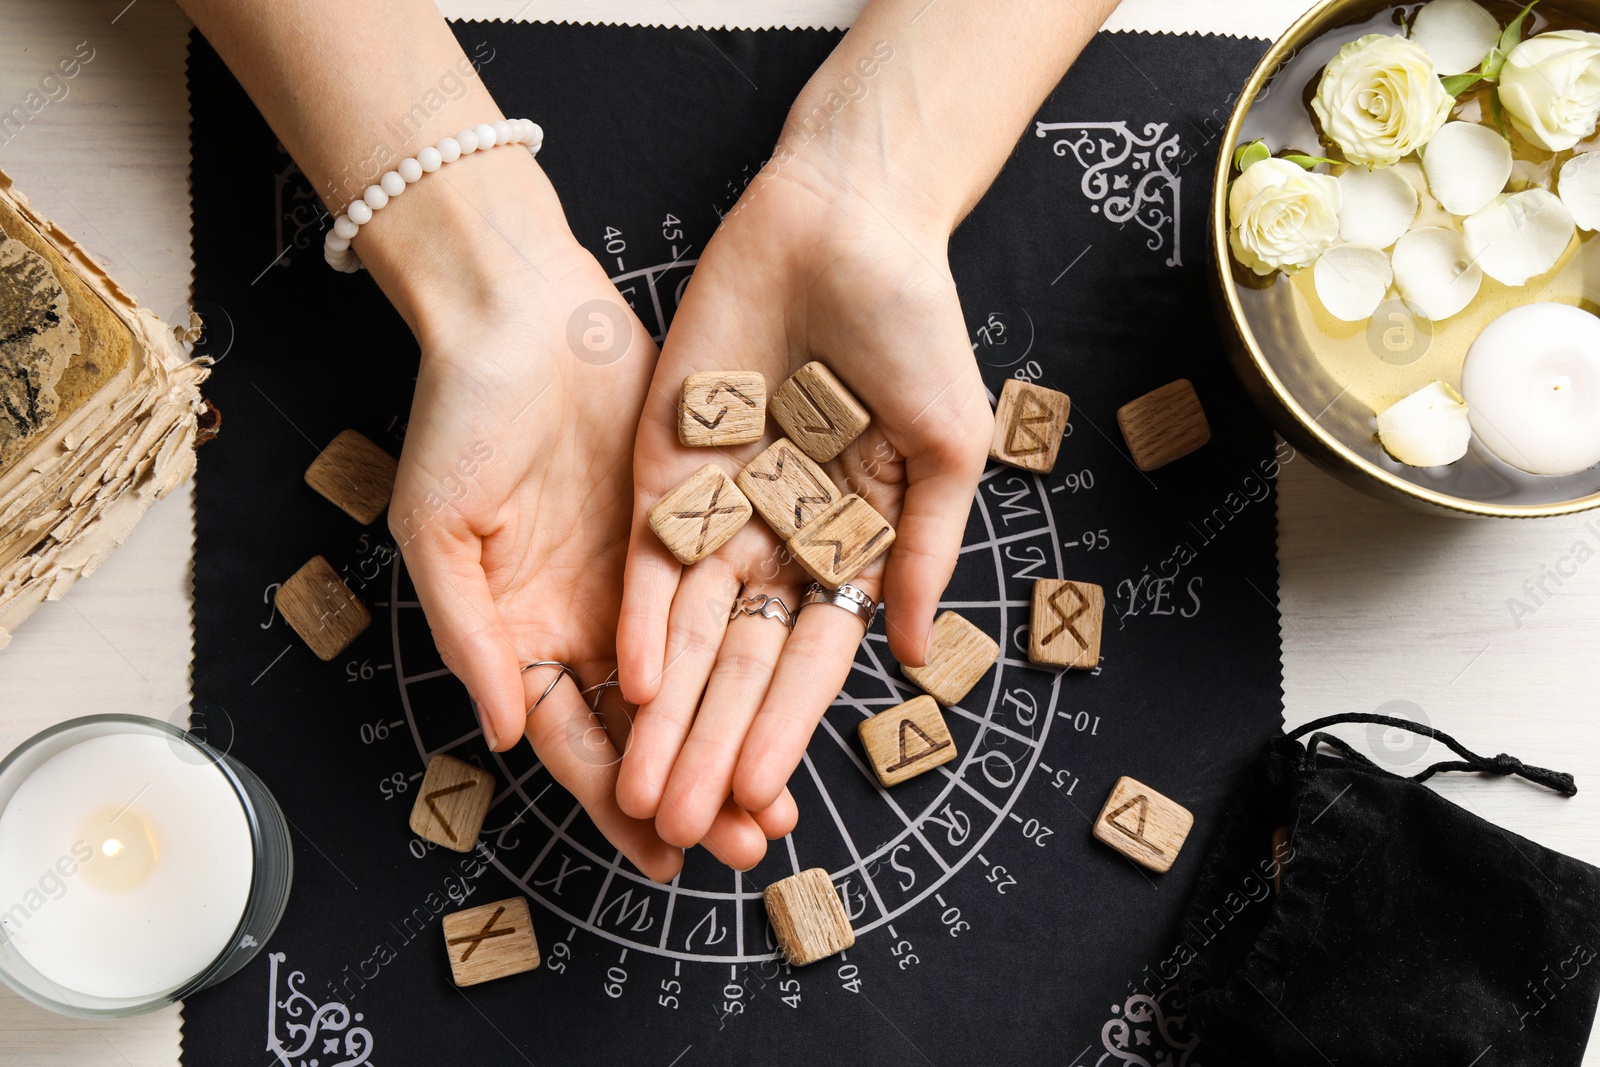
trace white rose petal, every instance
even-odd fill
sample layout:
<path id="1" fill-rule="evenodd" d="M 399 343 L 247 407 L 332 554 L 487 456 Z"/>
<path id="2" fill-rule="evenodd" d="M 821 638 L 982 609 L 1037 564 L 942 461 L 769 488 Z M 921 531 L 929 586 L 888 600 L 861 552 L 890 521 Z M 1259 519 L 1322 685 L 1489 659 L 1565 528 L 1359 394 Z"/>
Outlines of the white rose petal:
<path id="1" fill-rule="evenodd" d="M 1293 272 L 1312 264 L 1338 239 L 1340 192 L 1339 182 L 1328 175 L 1312 173 L 1287 160 L 1271 158 L 1252 164 L 1233 184 L 1229 192 L 1230 246 L 1238 262 L 1260 276 L 1282 269 Z"/>
<path id="2" fill-rule="evenodd" d="M 1445 209 L 1456 215 L 1466 216 L 1481 210 L 1503 191 L 1511 175 L 1514 161 L 1510 146 L 1500 134 L 1489 127 L 1469 122 L 1458 121 L 1446 123 L 1429 143 L 1423 158 L 1423 166 L 1432 194 Z"/>
<path id="3" fill-rule="evenodd" d="M 1332 316 L 1345 322 L 1360 322 L 1371 318 L 1387 294 L 1393 279 L 1393 273 L 1388 257 L 1382 249 L 1370 245 L 1342 244 L 1329 249 L 1315 264 L 1313 280 L 1319 298 Z"/>
<path id="4" fill-rule="evenodd" d="M 1430 55 L 1417 43 L 1395 35 L 1370 34 L 1345 45 L 1324 70 L 1311 105 L 1324 130 L 1352 163 L 1388 166 L 1424 146 L 1447 120 L 1455 100 L 1444 88 Z"/>
<path id="5" fill-rule="evenodd" d="M 1507 285 L 1520 286 L 1550 270 L 1564 253 L 1574 234 L 1574 219 L 1566 205 L 1552 193 L 1537 188 L 1499 197 L 1487 207 L 1464 219 L 1463 228 L 1468 253 L 1487 275 Z"/>
<path id="6" fill-rule="evenodd" d="M 1576 30 L 1562 30 L 1533 36 L 1511 50 L 1500 76 L 1499 95 L 1503 106 L 1517 130 L 1530 142 L 1552 152 L 1565 151 L 1593 134 L 1600 116 L 1600 34 Z"/>
<path id="7" fill-rule="evenodd" d="M 1412 224 L 1412 228 L 1430 227 L 1440 227 L 1454 229 L 1458 227 L 1457 219 L 1441 207 L 1428 188 L 1426 176 L 1420 163 L 1408 159 L 1387 169 L 1405 175 L 1419 193 L 1421 205 L 1417 216 Z"/>
<path id="8" fill-rule="evenodd" d="M 1560 198 L 1570 211 L 1577 226 L 1588 231 L 1600 230 L 1600 154 L 1584 153 L 1572 157 L 1563 165 L 1559 175 L 1558 191 Z"/>
<path id="9" fill-rule="evenodd" d="M 1341 205 L 1339 215 L 1339 238 L 1348 242 L 1388 248 L 1408 230 L 1417 216 L 1420 200 L 1416 189 L 1406 177 L 1393 168 L 1373 169 L 1352 165 L 1337 178 L 1341 188 Z"/>
<path id="10" fill-rule="evenodd" d="M 1469 257 L 1461 233 L 1438 227 L 1424 227 L 1412 231 L 1400 239 L 1393 251 L 1394 278 L 1402 297 L 1413 312 L 1430 320 L 1441 320 L 1451 317 L 1467 306 L 1478 293 L 1484 272 Z"/>
<path id="11" fill-rule="evenodd" d="M 1419 11 L 1413 23 L 1411 37 L 1428 52 L 1440 74 L 1455 75 L 1479 68 L 1490 51 L 1497 43 L 1502 31 L 1496 18 L 1473 0 L 1433 0 Z"/>
<path id="12" fill-rule="evenodd" d="M 1436 381 L 1410 395 L 1377 415 L 1379 441 L 1397 461 L 1411 466 L 1430 467 L 1454 463 L 1466 454 L 1471 440 L 1471 428 L 1467 405 L 1459 393 L 1444 382 Z"/>

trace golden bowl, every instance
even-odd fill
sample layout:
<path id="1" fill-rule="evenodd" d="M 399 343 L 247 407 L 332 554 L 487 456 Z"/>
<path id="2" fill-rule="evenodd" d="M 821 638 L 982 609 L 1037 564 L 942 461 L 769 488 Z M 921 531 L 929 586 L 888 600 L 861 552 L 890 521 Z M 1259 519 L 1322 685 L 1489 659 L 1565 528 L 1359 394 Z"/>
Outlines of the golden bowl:
<path id="1" fill-rule="evenodd" d="M 1459 364 L 1476 333 L 1511 305 L 1555 299 L 1600 313 L 1600 236 L 1576 242 L 1553 272 L 1513 291 L 1488 281 L 1474 304 L 1453 319 L 1433 324 L 1412 315 L 1396 300 L 1385 304 L 1370 325 L 1341 324 L 1327 317 L 1309 290 L 1311 272 L 1260 280 L 1235 264 L 1228 243 L 1227 189 L 1237 146 L 1265 135 L 1271 149 L 1323 154 L 1305 111 L 1323 66 L 1343 44 L 1367 32 L 1399 32 L 1392 19 L 1393 4 L 1360 0 L 1322 0 L 1272 45 L 1239 95 L 1219 149 L 1209 222 L 1213 300 L 1233 366 L 1260 410 L 1283 437 L 1329 472 L 1366 493 L 1426 511 L 1455 515 L 1524 518 L 1570 514 L 1600 506 L 1600 468 L 1554 477 L 1532 475 L 1504 464 L 1475 439 L 1468 455 L 1448 468 L 1411 468 L 1387 455 L 1375 438 L 1375 412 L 1438 377 L 1459 388 Z M 1547 0 L 1536 7 L 1525 36 L 1549 26 L 1600 23 L 1600 4 Z M 1486 0 L 1485 5 L 1506 25 L 1519 9 L 1515 3 Z"/>

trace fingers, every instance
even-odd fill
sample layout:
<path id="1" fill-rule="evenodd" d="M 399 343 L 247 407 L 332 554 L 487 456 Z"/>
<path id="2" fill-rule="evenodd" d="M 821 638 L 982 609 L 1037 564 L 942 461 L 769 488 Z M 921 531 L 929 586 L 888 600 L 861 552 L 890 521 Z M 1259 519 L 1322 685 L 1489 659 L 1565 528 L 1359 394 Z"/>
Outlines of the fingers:
<path id="1" fill-rule="evenodd" d="M 978 489 L 993 436 L 993 416 L 983 384 L 959 321 L 937 328 L 938 337 L 953 336 L 951 342 L 942 345 L 930 337 L 931 346 L 945 354 L 931 359 L 927 372 L 928 399 L 919 402 L 916 416 L 891 428 L 891 443 L 904 457 L 899 473 L 903 479 L 895 544 L 890 548 L 884 582 L 885 624 L 891 653 L 902 665 L 924 666 L 934 615 L 957 562 L 973 499 Z"/>
<path id="2" fill-rule="evenodd" d="M 726 562 L 714 556 L 685 571 L 667 615 L 666 659 L 654 699 L 640 706 L 634 722 L 632 737 L 619 776 L 618 799 L 622 809 L 637 819 L 655 818 L 674 761 L 687 737 L 727 627 L 728 613 L 740 585 Z"/>
<path id="3" fill-rule="evenodd" d="M 427 545 L 392 530 L 401 548 L 444 664 L 465 684 L 477 708 L 486 743 L 495 752 L 511 747 L 522 733 L 522 721 L 526 707 L 518 655 L 490 590 L 481 562 L 481 544 L 475 536 L 447 531 L 429 534 Z"/>
<path id="4" fill-rule="evenodd" d="M 786 786 L 781 792 L 777 801 L 766 809 L 751 814 L 769 840 L 776 840 L 785 836 L 793 831 L 798 821 L 798 811 L 797 804 Z"/>
<path id="5" fill-rule="evenodd" d="M 730 792 L 734 769 L 747 732 L 760 707 L 789 634 L 789 627 L 780 619 L 740 614 L 729 623 L 694 723 L 671 770 L 655 825 L 664 840 L 687 848 L 703 839 Z M 791 612 L 800 606 L 796 590 L 787 587 L 766 589 L 746 585 L 742 596 L 779 595 Z"/>
<path id="6" fill-rule="evenodd" d="M 585 744 L 598 749 L 608 740 L 620 760 L 629 748 L 633 722 L 637 709 L 623 700 L 617 686 L 600 684 L 591 689 L 582 690 L 583 696 L 592 709 L 590 733 L 585 736 Z"/>
<path id="7" fill-rule="evenodd" d="M 922 454 L 906 462 L 907 483 L 894 545 L 890 549 L 884 580 L 885 626 L 891 653 L 899 663 L 909 666 L 924 666 L 934 616 L 957 563 L 971 507 L 985 463 L 987 446 L 980 450 L 953 446 Z"/>
<path id="8" fill-rule="evenodd" d="M 860 618 L 842 608 L 819 604 L 804 608 L 785 648 L 761 708 L 747 734 L 733 776 L 733 796 L 747 811 L 763 811 L 777 803 L 791 774 L 798 765 L 816 725 L 844 685 L 865 632 Z M 876 578 L 862 575 L 850 583 L 876 599 L 880 582 Z"/>
<path id="9" fill-rule="evenodd" d="M 619 678 L 625 699 L 634 704 L 643 705 L 654 699 L 659 691 L 664 672 L 669 610 L 684 569 L 648 527 L 647 510 L 659 498 L 636 493 L 634 518 L 624 576 L 624 590 L 618 626 L 617 643 Z"/>
<path id="10" fill-rule="evenodd" d="M 616 749 L 571 680 L 563 678 L 525 721 L 525 734 L 536 754 L 558 783 L 573 795 L 603 834 L 645 875 L 658 882 L 669 882 L 682 867 L 682 850 L 661 841 L 651 822 L 630 818 L 618 805 L 615 794 L 619 760 Z M 544 691 L 550 680 L 546 669 L 528 671 L 520 698 L 530 707 Z"/>
<path id="11" fill-rule="evenodd" d="M 625 591 L 619 636 L 621 655 L 620 681 L 627 699 L 641 705 L 655 699 L 672 652 L 667 648 L 668 614 L 682 567 L 650 530 L 645 520 L 649 508 L 704 463 L 721 459 L 729 473 L 759 452 L 764 443 L 706 449 L 686 448 L 680 441 L 676 424 L 683 380 L 691 373 L 723 369 L 762 370 L 771 386 L 781 379 L 775 376 L 787 363 L 780 306 L 757 288 L 758 281 L 773 284 L 776 271 L 765 259 L 742 259 L 735 250 L 702 258 L 663 344 L 637 431 L 634 456 L 635 518 L 625 577 Z"/>
<path id="12" fill-rule="evenodd" d="M 757 865 L 766 854 L 767 839 L 757 821 L 729 797 L 724 796 L 724 801 L 703 840 L 698 842 L 720 862 L 737 871 L 746 871 Z"/>

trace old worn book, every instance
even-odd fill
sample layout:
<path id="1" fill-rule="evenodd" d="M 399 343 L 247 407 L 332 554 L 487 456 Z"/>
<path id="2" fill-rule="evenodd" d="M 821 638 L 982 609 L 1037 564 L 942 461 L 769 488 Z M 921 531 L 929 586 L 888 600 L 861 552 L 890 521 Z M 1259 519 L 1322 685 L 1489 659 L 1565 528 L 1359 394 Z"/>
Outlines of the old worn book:
<path id="1" fill-rule="evenodd" d="M 138 304 L 70 237 L 35 211 L 0 171 L 0 647 L 7 643 L 14 627 L 45 599 L 59 599 L 78 578 L 90 574 L 129 533 L 151 504 L 192 475 L 198 420 L 203 407 L 199 387 L 210 369 L 188 357 L 183 344 L 198 334 L 198 322 L 174 329 Z"/>

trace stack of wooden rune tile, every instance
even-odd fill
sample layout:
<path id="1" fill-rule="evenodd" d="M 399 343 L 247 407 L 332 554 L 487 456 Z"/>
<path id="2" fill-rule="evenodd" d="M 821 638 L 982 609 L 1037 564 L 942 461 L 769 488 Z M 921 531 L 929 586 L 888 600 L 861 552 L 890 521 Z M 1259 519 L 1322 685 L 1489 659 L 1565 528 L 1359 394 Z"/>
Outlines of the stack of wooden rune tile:
<path id="1" fill-rule="evenodd" d="M 36 212 L 0 171 L 0 648 L 8 642 L 13 628 L 45 599 L 59 599 L 78 578 L 91 573 L 129 533 L 151 504 L 191 476 L 205 365 L 188 360 L 181 342 L 194 336 L 192 324 L 181 335 L 135 303 L 74 240 Z"/>

